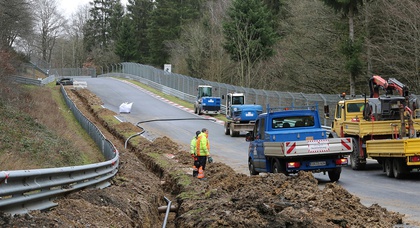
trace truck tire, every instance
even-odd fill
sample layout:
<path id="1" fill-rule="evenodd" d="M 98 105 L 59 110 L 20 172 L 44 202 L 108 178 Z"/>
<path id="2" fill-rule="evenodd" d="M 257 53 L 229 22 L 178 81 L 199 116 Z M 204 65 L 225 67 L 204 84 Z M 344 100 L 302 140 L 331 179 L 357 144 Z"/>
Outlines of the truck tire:
<path id="1" fill-rule="evenodd" d="M 394 176 L 396 179 L 400 179 L 404 177 L 405 175 L 409 173 L 409 171 L 406 167 L 403 159 L 395 158 L 394 157 L 392 164 L 392 168 Z"/>
<path id="2" fill-rule="evenodd" d="M 353 147 L 353 151 L 351 155 L 350 154 L 351 166 L 353 170 L 364 170 L 366 164 L 361 162 L 361 161 L 359 158 L 360 151 L 359 140 L 354 138 L 352 138 Z"/>
<path id="3" fill-rule="evenodd" d="M 251 177 L 253 175 L 257 175 L 260 173 L 256 171 L 255 168 L 255 167 L 253 162 L 250 158 L 248 164 Z"/>
<path id="4" fill-rule="evenodd" d="M 275 159 L 274 162 L 272 170 L 273 170 L 273 173 L 282 173 L 286 175 L 287 175 L 287 173 L 284 167 L 284 165 L 283 167 L 278 159 Z"/>
<path id="5" fill-rule="evenodd" d="M 231 137 L 235 137 L 239 136 L 239 132 L 237 131 L 230 130 L 230 135 Z"/>
<path id="6" fill-rule="evenodd" d="M 338 181 L 340 179 L 341 171 L 342 170 L 340 166 L 339 168 L 336 168 L 330 171 L 328 171 L 328 175 L 331 181 L 334 182 Z"/>
<path id="7" fill-rule="evenodd" d="M 390 177 L 394 177 L 393 169 L 392 165 L 393 167 L 392 163 L 393 163 L 391 158 L 386 158 L 388 159 L 385 159 L 384 165 L 384 169 L 386 173 L 386 176 Z"/>
<path id="8" fill-rule="evenodd" d="M 224 129 L 225 135 L 230 135 L 230 131 L 229 124 L 227 123 L 224 124 Z"/>

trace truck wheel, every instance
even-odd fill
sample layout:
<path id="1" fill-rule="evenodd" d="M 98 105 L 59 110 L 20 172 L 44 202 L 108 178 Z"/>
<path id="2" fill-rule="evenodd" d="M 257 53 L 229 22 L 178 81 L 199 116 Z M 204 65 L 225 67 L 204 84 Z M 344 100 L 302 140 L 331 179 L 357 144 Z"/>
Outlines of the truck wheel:
<path id="1" fill-rule="evenodd" d="M 237 131 L 230 130 L 230 135 L 231 137 L 235 137 L 239 136 L 239 132 Z"/>
<path id="2" fill-rule="evenodd" d="M 388 158 L 387 158 L 384 163 L 384 169 L 386 173 L 387 176 L 390 177 L 394 177 L 394 175 L 392 165 L 392 159 Z"/>
<path id="3" fill-rule="evenodd" d="M 273 166 L 273 173 L 282 173 L 287 175 L 287 174 L 284 168 L 281 164 L 279 160 L 277 159 L 275 159 Z"/>
<path id="4" fill-rule="evenodd" d="M 253 175 L 257 175 L 260 173 L 256 171 L 255 168 L 253 161 L 250 159 L 249 158 L 249 162 L 248 162 L 250 174 L 251 176 Z"/>
<path id="5" fill-rule="evenodd" d="M 337 168 L 336 168 L 330 171 L 328 171 L 328 175 L 331 181 L 334 182 L 338 181 L 340 178 L 341 171 L 341 167 Z"/>
<path id="6" fill-rule="evenodd" d="M 227 123 L 224 124 L 224 129 L 225 135 L 230 135 L 230 130 Z"/>
<path id="7" fill-rule="evenodd" d="M 395 158 L 392 163 L 392 168 L 394 175 L 395 178 L 400 179 L 404 177 L 409 171 L 408 170 L 405 166 L 403 159 L 399 159 Z"/>
<path id="8" fill-rule="evenodd" d="M 361 170 L 365 169 L 365 163 L 361 163 L 360 158 L 359 160 L 360 151 L 359 140 L 358 140 L 354 138 L 352 139 L 353 147 L 353 151 L 351 155 L 350 154 L 351 166 L 353 170 Z"/>

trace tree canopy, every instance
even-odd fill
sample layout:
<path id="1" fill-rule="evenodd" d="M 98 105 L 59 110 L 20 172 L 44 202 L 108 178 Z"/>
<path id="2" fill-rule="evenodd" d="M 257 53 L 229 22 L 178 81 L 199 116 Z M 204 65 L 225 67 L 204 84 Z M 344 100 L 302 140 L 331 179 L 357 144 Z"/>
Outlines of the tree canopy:
<path id="1" fill-rule="evenodd" d="M 232 6 L 228 10 L 228 20 L 224 22 L 223 26 L 225 39 L 224 48 L 230 55 L 233 60 L 241 63 L 240 76 L 240 85 L 249 87 L 250 83 L 251 71 L 255 63 L 266 59 L 274 54 L 273 46 L 278 38 L 274 24 L 274 18 L 271 12 L 263 2 L 259 0 L 234 0 Z"/>
<path id="2" fill-rule="evenodd" d="M 98 73 L 118 62 L 131 61 L 162 68 L 163 64 L 170 63 L 174 72 L 202 79 L 261 89 L 316 93 L 340 93 L 361 94 L 366 92 L 368 79 L 375 73 L 387 78 L 393 77 L 410 86 L 412 92 L 420 91 L 419 37 L 420 3 L 414 0 L 259 0 L 129 0 L 126 6 L 121 4 L 120 0 L 94 0 L 82 7 L 73 15 L 63 15 L 54 4 L 55 0 L 0 0 L 0 46 L 4 60 L 8 58 L 7 50 L 22 52 L 22 56 L 44 59 L 45 66 L 58 67 L 73 67 L 96 66 Z M 42 14 L 41 4 L 49 9 L 51 14 Z"/>

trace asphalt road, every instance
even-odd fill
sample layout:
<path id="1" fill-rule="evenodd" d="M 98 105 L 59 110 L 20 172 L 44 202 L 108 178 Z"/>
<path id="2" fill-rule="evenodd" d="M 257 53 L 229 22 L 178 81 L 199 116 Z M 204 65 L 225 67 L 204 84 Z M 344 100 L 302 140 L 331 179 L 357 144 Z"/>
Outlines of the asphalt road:
<path id="1" fill-rule="evenodd" d="M 135 124 L 142 121 L 160 120 L 138 124 L 146 130 L 144 136 L 152 139 L 157 137 L 166 136 L 181 145 L 185 149 L 189 150 L 189 144 L 196 131 L 204 127 L 209 129 L 210 151 L 215 161 L 222 162 L 230 166 L 239 173 L 248 174 L 247 159 L 248 144 L 243 137 L 231 137 L 224 134 L 223 124 L 219 121 L 213 122 L 210 117 L 194 115 L 193 110 L 185 109 L 138 87 L 132 84 L 112 78 L 85 78 L 77 80 L 83 80 L 87 82 L 89 90 L 96 94 L 103 101 L 106 108 L 119 114 L 119 106 L 124 102 L 134 102 L 130 114 L 120 114 L 119 118 Z M 354 171 L 349 167 L 343 168 L 339 184 L 353 194 L 359 197 L 364 205 L 369 206 L 376 203 L 389 210 L 406 214 L 404 221 L 409 221 L 413 225 L 420 226 L 420 174 L 416 173 L 405 179 L 397 179 L 386 177 L 377 163 L 372 160 L 367 164 L 367 170 L 361 171 Z M 328 175 L 313 174 L 319 181 L 321 187 L 329 182 Z M 180 120 L 166 121 L 166 119 L 182 119 Z M 181 120 L 191 118 L 195 120 Z"/>

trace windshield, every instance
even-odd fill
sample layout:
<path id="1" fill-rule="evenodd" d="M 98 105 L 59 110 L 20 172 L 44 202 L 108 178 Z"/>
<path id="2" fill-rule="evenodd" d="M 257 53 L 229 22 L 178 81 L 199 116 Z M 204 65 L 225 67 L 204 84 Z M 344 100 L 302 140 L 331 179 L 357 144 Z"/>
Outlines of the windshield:
<path id="1" fill-rule="evenodd" d="M 314 126 L 314 117 L 312 116 L 295 116 L 291 117 L 285 117 L 273 118 L 272 121 L 272 129 L 289 128 L 306 127 L 310 127 Z"/>
<path id="2" fill-rule="evenodd" d="M 212 95 L 212 88 L 210 87 L 200 87 L 199 89 L 199 93 L 200 97 L 211 97 Z"/>
<path id="3" fill-rule="evenodd" d="M 232 104 L 235 105 L 240 105 L 244 104 L 244 97 L 242 96 L 233 96 L 232 99 Z"/>
<path id="4" fill-rule="evenodd" d="M 351 104 L 347 104 L 347 112 L 349 113 L 360 112 L 364 110 L 364 103 L 349 103 Z"/>

